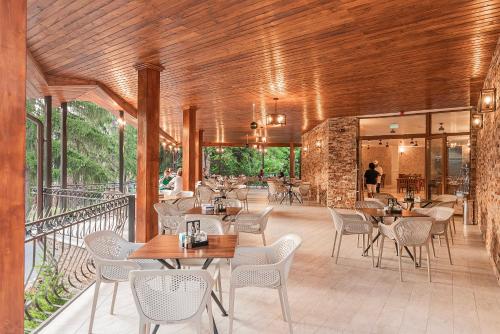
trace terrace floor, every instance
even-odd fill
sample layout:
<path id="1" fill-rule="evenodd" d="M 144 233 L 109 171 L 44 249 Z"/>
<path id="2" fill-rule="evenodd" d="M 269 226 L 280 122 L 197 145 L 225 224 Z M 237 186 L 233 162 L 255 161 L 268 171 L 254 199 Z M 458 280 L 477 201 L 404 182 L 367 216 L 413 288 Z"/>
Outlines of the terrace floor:
<path id="1" fill-rule="evenodd" d="M 327 208 L 314 206 L 284 206 L 276 206 L 268 225 L 267 238 L 270 243 L 286 233 L 297 233 L 303 238 L 303 243 L 296 256 L 289 280 L 289 297 L 295 333 L 493 333 L 500 333 L 500 288 L 494 275 L 477 226 L 463 226 L 460 219 L 456 219 L 457 233 L 452 251 L 454 265 L 449 265 L 445 246 L 436 248 L 438 257 L 432 260 L 433 283 L 428 283 L 426 267 L 415 270 L 408 257 L 403 261 L 404 283 L 399 282 L 398 264 L 394 246 L 387 242 L 384 254 L 383 269 L 372 268 L 370 257 L 360 257 L 361 249 L 356 247 L 356 236 L 344 237 L 338 265 L 330 257 L 333 238 L 333 226 Z M 282 320 L 277 291 L 251 288 L 236 290 L 234 333 L 287 333 L 288 326 Z M 119 289 L 114 315 L 109 314 L 112 285 L 104 285 L 101 289 L 93 334 L 138 333 L 138 318 L 133 300 L 127 284 L 123 282 Z M 78 298 L 54 320 L 42 330 L 43 334 L 60 334 L 87 333 L 93 286 Z M 265 191 L 253 190 L 251 194 L 250 209 L 259 209 L 267 204 Z M 196 328 L 186 325 L 161 326 L 159 333 L 194 333 Z M 220 333 L 227 333 L 228 319 L 222 317 L 214 304 L 215 320 Z M 223 264 L 224 306 L 228 306 L 228 266 Z M 243 235 L 241 245 L 260 245 L 260 236 Z M 208 333 L 208 319 L 204 317 L 204 330 Z"/>

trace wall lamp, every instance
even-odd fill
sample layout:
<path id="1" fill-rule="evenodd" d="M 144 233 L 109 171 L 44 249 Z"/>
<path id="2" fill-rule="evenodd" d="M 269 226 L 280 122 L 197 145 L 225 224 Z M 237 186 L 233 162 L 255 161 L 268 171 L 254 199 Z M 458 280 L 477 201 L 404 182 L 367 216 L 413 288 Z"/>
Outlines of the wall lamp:
<path id="1" fill-rule="evenodd" d="M 315 146 L 318 150 L 319 149 L 322 147 L 322 143 L 321 140 L 316 140 L 315 142 Z"/>
<path id="2" fill-rule="evenodd" d="M 483 115 L 478 113 L 476 113 L 471 115 L 471 120 L 472 128 L 475 129 L 482 129 L 483 127 Z"/>
<path id="3" fill-rule="evenodd" d="M 478 113 L 482 113 L 495 112 L 496 110 L 496 89 L 494 88 L 490 88 L 486 89 L 482 89 L 480 95 L 478 110 Z"/>

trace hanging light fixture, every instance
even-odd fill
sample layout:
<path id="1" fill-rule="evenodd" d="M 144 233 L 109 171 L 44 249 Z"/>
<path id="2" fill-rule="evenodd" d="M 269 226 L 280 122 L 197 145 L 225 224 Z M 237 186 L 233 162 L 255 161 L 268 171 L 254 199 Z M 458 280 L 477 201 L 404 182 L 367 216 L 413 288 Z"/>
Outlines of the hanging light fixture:
<path id="1" fill-rule="evenodd" d="M 414 141 L 413 138 L 411 138 L 410 145 L 414 145 Z"/>
<path id="2" fill-rule="evenodd" d="M 220 154 L 220 153 L 224 153 L 224 151 L 225 151 L 223 147 L 220 146 L 216 148 L 216 152 Z"/>
<path id="3" fill-rule="evenodd" d="M 275 108 L 274 113 L 270 114 L 267 115 L 266 120 L 266 125 L 268 126 L 277 127 L 281 127 L 286 125 L 286 115 L 277 113 L 277 104 L 278 98 L 274 98 L 275 102 Z"/>
<path id="4" fill-rule="evenodd" d="M 414 146 L 417 147 L 418 145 L 418 141 L 415 140 L 415 142 Z"/>
<path id="5" fill-rule="evenodd" d="M 489 88 L 487 89 L 482 89 L 480 95 L 478 110 L 479 113 L 495 112 L 496 110 L 496 89 L 494 88 Z"/>
<path id="6" fill-rule="evenodd" d="M 472 114 L 471 119 L 472 128 L 475 129 L 481 129 L 483 126 L 483 118 L 482 114 L 476 113 L 477 114 Z"/>
<path id="7" fill-rule="evenodd" d="M 162 141 L 162 144 L 161 142 L 163 149 L 166 149 L 167 145 L 168 144 L 164 141 Z"/>
<path id="8" fill-rule="evenodd" d="M 122 128 L 123 127 L 126 125 L 126 121 L 125 121 L 124 117 L 120 116 L 119 118 L 118 116 L 117 122 L 118 126 Z"/>
<path id="9" fill-rule="evenodd" d="M 389 143 L 387 141 L 385 147 L 388 148 L 389 147 Z"/>
<path id="10" fill-rule="evenodd" d="M 445 130 L 443 124 L 445 123 L 440 122 L 439 125 L 440 123 L 440 127 L 437 129 L 442 132 Z"/>
<path id="11" fill-rule="evenodd" d="M 380 140 L 379 138 L 379 145 L 383 145 L 381 138 Z"/>

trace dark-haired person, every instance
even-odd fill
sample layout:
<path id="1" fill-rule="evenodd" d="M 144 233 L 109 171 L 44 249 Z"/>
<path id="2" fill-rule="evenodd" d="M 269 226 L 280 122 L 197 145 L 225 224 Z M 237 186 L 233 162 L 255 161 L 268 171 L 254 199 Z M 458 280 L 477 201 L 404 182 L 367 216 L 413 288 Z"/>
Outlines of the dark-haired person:
<path id="1" fill-rule="evenodd" d="M 366 187 L 367 187 L 368 197 L 373 197 L 373 195 L 376 191 L 377 183 L 377 178 L 379 174 L 375 169 L 375 164 L 373 163 L 369 163 L 369 168 L 365 171 L 364 176 Z"/>

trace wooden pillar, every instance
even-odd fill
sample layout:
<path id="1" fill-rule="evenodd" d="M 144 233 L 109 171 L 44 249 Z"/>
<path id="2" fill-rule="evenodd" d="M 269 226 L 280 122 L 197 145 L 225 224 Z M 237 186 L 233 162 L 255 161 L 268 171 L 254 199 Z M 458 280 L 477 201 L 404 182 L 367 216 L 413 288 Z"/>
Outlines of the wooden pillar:
<path id="1" fill-rule="evenodd" d="M 196 173 L 196 158 L 197 154 L 196 145 L 196 111 L 197 109 L 194 105 L 183 111 L 182 155 L 183 189 L 186 190 L 194 191 L 195 187 Z"/>
<path id="2" fill-rule="evenodd" d="M 294 143 L 290 143 L 290 154 L 289 158 L 290 162 L 289 175 L 290 178 L 295 178 L 295 150 Z"/>
<path id="3" fill-rule="evenodd" d="M 119 136 L 119 191 L 123 193 L 124 191 L 124 133 L 125 123 L 123 122 L 124 118 L 124 112 L 120 109 L 119 116 L 121 121 L 120 121 L 118 126 Z"/>
<path id="4" fill-rule="evenodd" d="M 204 131 L 205 130 L 201 129 L 198 131 L 197 150 L 198 154 L 197 155 L 197 179 L 198 181 L 202 181 L 204 176 L 203 173 L 203 135 Z"/>
<path id="5" fill-rule="evenodd" d="M 44 101 L 45 99 L 45 150 L 44 161 L 45 183 L 45 187 L 49 188 L 52 187 L 52 96 L 45 96 Z"/>
<path id="6" fill-rule="evenodd" d="M 61 149 L 60 156 L 61 154 L 60 163 L 60 185 L 63 189 L 67 188 L 67 109 L 67 102 L 63 102 L 61 105 L 61 136 L 60 140 L 61 144 Z"/>
<path id="7" fill-rule="evenodd" d="M 9 334 L 23 334 L 24 312 L 24 249 L 25 227 L 25 161 L 26 93 L 26 5 L 26 0 L 1 0 L 0 6 L 0 153 L 2 160 L 0 167 L 0 261 L 0 333 Z"/>
<path id="8" fill-rule="evenodd" d="M 137 162 L 136 215 L 136 230 L 135 234 L 137 242 L 146 242 L 158 234 L 158 217 L 152 205 L 158 202 L 159 180 L 159 123 L 160 101 L 160 72 L 164 69 L 161 66 L 149 64 L 139 64 L 134 67 L 138 70 L 138 113 L 137 117 L 138 123 Z"/>

